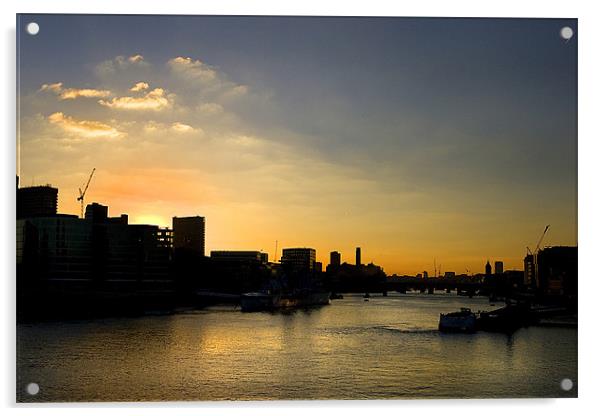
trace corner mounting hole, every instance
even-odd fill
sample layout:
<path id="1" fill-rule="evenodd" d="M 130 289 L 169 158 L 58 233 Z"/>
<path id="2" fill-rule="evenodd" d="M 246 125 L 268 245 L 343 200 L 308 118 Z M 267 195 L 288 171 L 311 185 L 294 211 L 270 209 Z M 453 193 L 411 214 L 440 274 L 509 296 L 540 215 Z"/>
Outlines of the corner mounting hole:
<path id="1" fill-rule="evenodd" d="M 560 385 L 563 391 L 568 391 L 572 390 L 573 386 L 573 383 L 571 379 L 566 378 L 561 381 Z"/>
<path id="2" fill-rule="evenodd" d="M 36 383 L 29 383 L 26 388 L 27 393 L 30 395 L 36 395 L 39 393 L 40 389 L 39 385 Z"/>
<path id="3" fill-rule="evenodd" d="M 31 22 L 27 24 L 26 29 L 27 33 L 31 35 L 36 35 L 38 34 L 40 29 L 39 25 L 35 22 Z"/>
<path id="4" fill-rule="evenodd" d="M 574 34 L 574 32 L 572 28 L 568 26 L 564 26 L 566 27 L 561 28 L 560 33 L 561 38 L 568 42 L 573 36 Z"/>

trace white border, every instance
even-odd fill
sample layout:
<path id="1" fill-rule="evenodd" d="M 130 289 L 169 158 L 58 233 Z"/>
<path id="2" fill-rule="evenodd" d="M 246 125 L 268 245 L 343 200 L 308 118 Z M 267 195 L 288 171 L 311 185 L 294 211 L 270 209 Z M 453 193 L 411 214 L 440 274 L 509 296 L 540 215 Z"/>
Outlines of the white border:
<path id="1" fill-rule="evenodd" d="M 598 308 L 602 277 L 599 250 L 602 233 L 600 218 L 602 214 L 600 172 L 601 139 L 600 116 L 602 91 L 600 77 L 602 70 L 602 16 L 595 2 L 543 1 L 508 0 L 492 2 L 482 1 L 440 1 L 390 2 L 375 0 L 364 2 L 309 0 L 295 2 L 228 0 L 194 3 L 189 0 L 142 1 L 105 0 L 94 2 L 60 0 L 48 1 L 21 0 L 0 3 L 3 40 L 1 44 L 2 98 L 0 102 L 0 123 L 2 134 L 2 202 L 0 206 L 3 232 L 0 262 L 4 271 L 1 276 L 2 334 L 0 362 L 0 403 L 11 414 L 16 413 L 62 415 L 87 413 L 104 415 L 109 411 L 116 414 L 145 414 L 162 415 L 167 411 L 179 414 L 199 414 L 199 407 L 212 414 L 243 413 L 247 415 L 285 414 L 306 416 L 307 412 L 329 414 L 340 410 L 353 415 L 362 414 L 373 408 L 380 413 L 397 414 L 401 411 L 451 415 L 479 414 L 502 415 L 517 411 L 544 412 L 548 415 L 562 415 L 594 412 L 599 394 L 601 312 Z M 579 399 L 551 400 L 473 400 L 313 402 L 172 403 L 133 405 L 114 404 L 31 406 L 14 406 L 15 390 L 14 258 L 15 116 L 15 17 L 17 13 L 62 13 L 193 14 L 336 15 L 480 17 L 558 17 L 579 18 L 579 266 L 580 270 Z"/>

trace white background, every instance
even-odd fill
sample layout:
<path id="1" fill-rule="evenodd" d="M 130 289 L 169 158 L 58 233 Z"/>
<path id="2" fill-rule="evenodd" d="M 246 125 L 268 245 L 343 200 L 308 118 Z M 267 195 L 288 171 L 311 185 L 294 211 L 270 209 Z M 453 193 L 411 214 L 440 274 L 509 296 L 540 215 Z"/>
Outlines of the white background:
<path id="1" fill-rule="evenodd" d="M 294 415 L 345 413 L 355 415 L 377 412 L 381 414 L 415 413 L 445 415 L 505 415 L 519 413 L 559 415 L 599 413 L 602 385 L 600 374 L 602 315 L 601 267 L 602 255 L 600 251 L 602 203 L 600 125 L 602 118 L 601 88 L 602 60 L 602 14 L 594 1 L 530 1 L 525 0 L 481 1 L 444 0 L 438 1 L 390 2 L 375 0 L 363 2 L 311 0 L 289 2 L 281 1 L 220 0 L 211 2 L 110 0 L 95 1 L 37 0 L 5 1 L 1 3 L 0 27 L 2 31 L 1 52 L 0 126 L 2 191 L 0 202 L 1 218 L 0 279 L 0 303 L 2 331 L 0 337 L 0 406 L 8 408 L 8 414 L 25 414 L 78 415 L 82 413 L 127 415 L 132 414 L 201 414 Z M 548 400 L 447 400 L 288 402 L 118 404 L 15 405 L 15 239 L 16 79 L 15 54 L 16 48 L 15 15 L 19 13 L 101 13 L 154 14 L 255 14 L 278 15 L 347 15 L 481 17 L 543 17 L 578 18 L 579 48 L 579 287 L 580 294 L 579 331 L 579 399 Z M 548 202 L 553 204 L 553 194 Z"/>

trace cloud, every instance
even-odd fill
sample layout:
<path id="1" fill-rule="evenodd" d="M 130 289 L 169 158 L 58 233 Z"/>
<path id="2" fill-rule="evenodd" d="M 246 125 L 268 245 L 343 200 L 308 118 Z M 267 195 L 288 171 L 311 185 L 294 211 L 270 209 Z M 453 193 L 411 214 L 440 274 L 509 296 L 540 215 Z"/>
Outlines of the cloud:
<path id="1" fill-rule="evenodd" d="M 109 101 L 103 100 L 98 100 L 99 104 L 112 109 L 122 110 L 151 111 L 159 111 L 173 107 L 174 94 L 166 94 L 164 89 L 160 88 L 156 88 L 141 97 L 132 97 L 130 96 L 116 97 Z"/>
<path id="2" fill-rule="evenodd" d="M 247 85 L 239 85 L 229 80 L 226 74 L 216 68 L 205 63 L 200 60 L 179 56 L 170 60 L 166 63 L 170 69 L 172 74 L 186 81 L 189 86 L 196 86 L 202 88 L 205 93 L 212 93 L 216 95 L 216 98 L 221 98 L 225 99 L 242 96 L 247 94 L 249 89 Z"/>
<path id="3" fill-rule="evenodd" d="M 193 133 L 203 133 L 203 130 L 199 128 L 195 128 L 187 124 L 180 122 L 174 122 L 170 124 L 166 124 L 153 121 L 149 121 L 144 127 L 145 132 L 150 133 L 155 133 L 159 132 L 163 133 L 170 132 L 182 134 Z"/>
<path id="4" fill-rule="evenodd" d="M 149 84 L 145 82 L 138 82 L 129 90 L 132 92 L 137 92 L 141 91 L 146 90 L 149 88 Z"/>
<path id="5" fill-rule="evenodd" d="M 114 59 L 106 60 L 97 65 L 95 69 L 96 74 L 101 77 L 112 74 L 119 70 L 123 70 L 132 67 L 146 67 L 150 65 L 144 58 L 141 54 L 136 54 L 128 57 L 122 56 L 116 56 Z"/>
<path id="6" fill-rule="evenodd" d="M 179 133 L 184 133 L 193 132 L 194 128 L 189 125 L 183 123 L 177 122 L 176 122 L 172 124 L 171 128 L 175 131 Z"/>
<path id="7" fill-rule="evenodd" d="M 207 115 L 215 115 L 220 114 L 224 112 L 224 109 L 222 105 L 215 103 L 203 103 L 199 105 L 196 108 L 198 112 Z"/>
<path id="8" fill-rule="evenodd" d="M 128 59 L 129 62 L 132 63 L 139 63 L 144 61 L 144 59 L 142 55 L 138 54 L 131 56 Z"/>
<path id="9" fill-rule="evenodd" d="M 61 128 L 65 131 L 81 137 L 94 138 L 117 138 L 122 136 L 126 133 L 121 132 L 109 125 L 97 121 L 77 120 L 60 112 L 56 112 L 48 116 L 48 122 Z"/>
<path id="10" fill-rule="evenodd" d="M 50 91 L 55 93 L 58 94 L 61 92 L 63 83 L 61 82 L 57 82 L 59 83 L 47 84 L 43 84 L 39 90 L 40 91 Z"/>
<path id="11" fill-rule="evenodd" d="M 64 89 L 62 82 L 52 84 L 43 84 L 39 90 L 40 91 L 48 91 L 58 95 L 61 100 L 65 100 L 74 99 L 81 97 L 88 98 L 92 98 L 107 97 L 112 93 L 107 90 L 102 90 L 87 88 L 82 89 L 74 88 L 70 88 Z"/>
<path id="12" fill-rule="evenodd" d="M 173 72 L 182 76 L 185 78 L 207 84 L 217 80 L 218 75 L 215 69 L 199 60 L 193 60 L 188 57 L 177 57 L 168 61 L 168 65 Z"/>

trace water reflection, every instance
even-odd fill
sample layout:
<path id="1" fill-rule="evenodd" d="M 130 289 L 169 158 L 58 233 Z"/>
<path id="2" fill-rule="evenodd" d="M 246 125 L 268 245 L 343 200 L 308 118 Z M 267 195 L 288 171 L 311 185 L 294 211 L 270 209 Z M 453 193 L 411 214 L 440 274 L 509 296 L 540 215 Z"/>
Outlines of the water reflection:
<path id="1" fill-rule="evenodd" d="M 167 316 L 20 325 L 18 332 L 18 386 L 34 381 L 40 384 L 40 395 L 33 397 L 18 392 L 18 400 L 112 400 L 230 400 L 331 398 L 336 399 L 426 397 L 543 397 L 576 396 L 576 389 L 567 393 L 559 390 L 559 381 L 564 378 L 577 379 L 576 329 L 523 328 L 512 335 L 482 333 L 472 334 L 441 334 L 436 330 L 439 314 L 465 306 L 480 310 L 489 307 L 486 301 L 449 296 L 410 296 L 373 298 L 367 303 L 360 298 L 347 297 L 323 308 L 274 313 L 246 313 L 226 308 Z"/>

